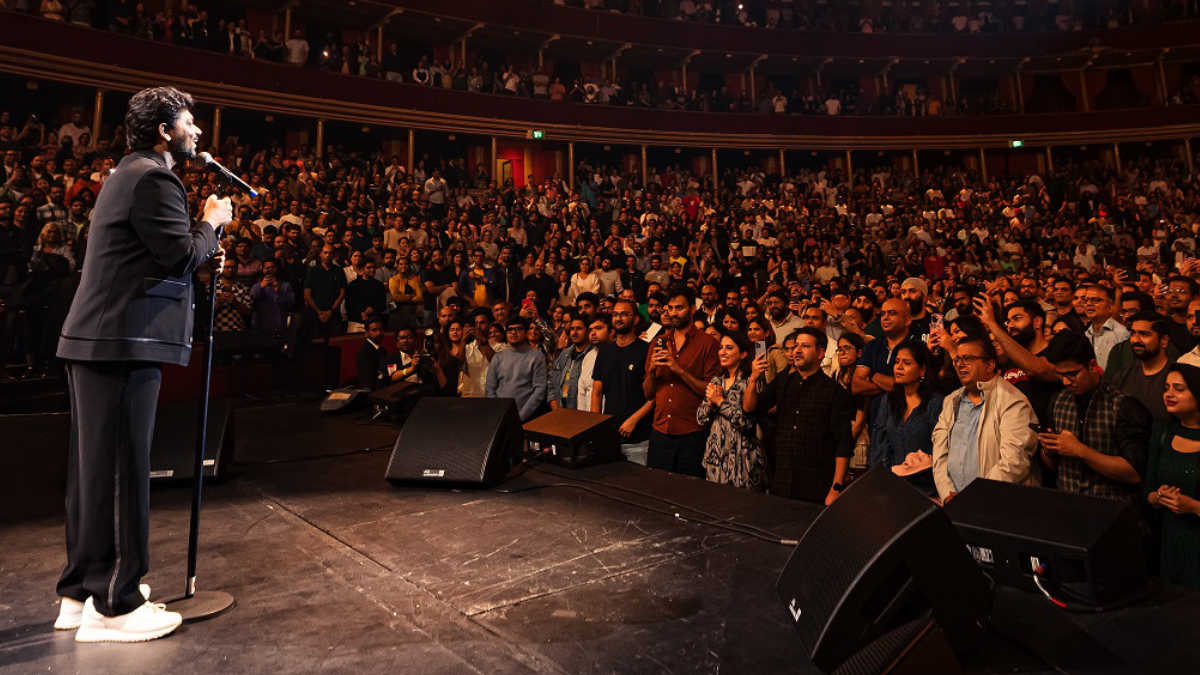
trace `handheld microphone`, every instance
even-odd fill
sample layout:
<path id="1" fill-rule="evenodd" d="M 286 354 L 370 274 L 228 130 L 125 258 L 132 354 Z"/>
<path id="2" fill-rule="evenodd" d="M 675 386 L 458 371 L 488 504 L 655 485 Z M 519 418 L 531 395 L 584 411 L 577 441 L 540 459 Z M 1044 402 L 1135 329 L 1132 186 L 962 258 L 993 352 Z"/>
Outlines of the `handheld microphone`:
<path id="1" fill-rule="evenodd" d="M 202 162 L 206 168 L 219 174 L 227 180 L 234 186 L 250 195 L 252 197 L 258 197 L 258 192 L 248 184 L 235 174 L 215 160 L 209 152 L 201 152 L 196 155 Z"/>

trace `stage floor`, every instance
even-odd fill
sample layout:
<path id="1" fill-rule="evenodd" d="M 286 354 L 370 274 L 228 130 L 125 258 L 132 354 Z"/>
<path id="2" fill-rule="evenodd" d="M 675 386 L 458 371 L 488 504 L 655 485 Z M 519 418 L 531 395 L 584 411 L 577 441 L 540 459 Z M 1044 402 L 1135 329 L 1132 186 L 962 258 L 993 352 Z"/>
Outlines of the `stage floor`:
<path id="1" fill-rule="evenodd" d="M 383 480 L 387 451 L 354 452 L 392 442 L 395 428 L 319 416 L 308 405 L 286 405 L 239 412 L 237 471 L 208 489 L 201 534 L 199 588 L 230 591 L 238 600 L 235 608 L 210 621 L 186 625 L 169 638 L 141 645 L 79 645 L 51 628 L 57 610 L 53 585 L 64 561 L 61 519 L 44 519 L 0 528 L 0 673 L 60 672 L 191 673 L 234 672 L 589 673 L 744 673 L 813 672 L 797 644 L 786 612 L 774 595 L 774 582 L 791 548 L 625 505 L 582 490 L 554 487 L 511 494 L 394 487 Z M 813 505 L 777 499 L 621 463 L 579 471 L 551 470 L 637 489 L 798 539 L 819 509 Z M 1142 645 L 1096 665 L 1096 672 L 1137 672 L 1157 661 L 1163 667 L 1200 663 L 1193 635 L 1200 602 L 1166 597 L 1176 621 L 1146 625 L 1161 604 L 1117 622 L 1096 621 L 1100 633 L 1127 633 L 1127 625 L 1142 625 Z M 149 582 L 157 600 L 182 593 L 185 568 L 189 491 L 184 487 L 154 488 Z M 507 490 L 562 481 L 535 469 L 500 486 Z M 1004 672 L 1039 672 L 1047 668 L 1028 660 Z M 652 501 L 593 484 L 605 492 L 661 508 Z M 1147 642 L 1168 650 L 1143 660 Z"/>

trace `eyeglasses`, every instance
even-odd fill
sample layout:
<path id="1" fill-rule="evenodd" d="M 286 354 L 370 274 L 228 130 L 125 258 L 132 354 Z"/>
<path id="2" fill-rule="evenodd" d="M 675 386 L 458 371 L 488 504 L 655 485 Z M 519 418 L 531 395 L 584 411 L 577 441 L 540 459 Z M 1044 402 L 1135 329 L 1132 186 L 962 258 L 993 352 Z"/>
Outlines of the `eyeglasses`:
<path id="1" fill-rule="evenodd" d="M 854 346 L 845 345 L 836 347 L 836 353 L 843 353 L 847 352 L 856 351 L 856 349 Z"/>
<path id="2" fill-rule="evenodd" d="M 960 355 L 955 357 L 954 357 L 952 361 L 954 365 L 960 365 L 977 361 L 987 360 L 985 356 L 973 355 Z"/>
<path id="3" fill-rule="evenodd" d="M 1105 300 L 1102 298 L 1089 298 L 1085 297 L 1080 299 L 1080 304 L 1089 305 L 1095 304 L 1099 304 Z"/>

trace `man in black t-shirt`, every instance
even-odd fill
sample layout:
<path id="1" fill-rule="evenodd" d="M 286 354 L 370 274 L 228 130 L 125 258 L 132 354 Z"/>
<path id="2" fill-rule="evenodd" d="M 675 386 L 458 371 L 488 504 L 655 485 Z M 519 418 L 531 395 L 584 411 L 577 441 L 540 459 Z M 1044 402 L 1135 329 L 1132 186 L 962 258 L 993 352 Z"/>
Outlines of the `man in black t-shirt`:
<path id="1" fill-rule="evenodd" d="M 603 413 L 615 416 L 618 421 L 623 452 L 628 460 L 645 465 L 652 419 L 653 401 L 647 401 L 642 387 L 649 344 L 638 338 L 637 306 L 626 300 L 620 300 L 615 303 L 612 315 L 613 328 L 616 335 L 614 340 L 600 345 L 593 372 L 593 402 L 603 402 Z M 598 406 L 593 403 L 593 411 Z"/>

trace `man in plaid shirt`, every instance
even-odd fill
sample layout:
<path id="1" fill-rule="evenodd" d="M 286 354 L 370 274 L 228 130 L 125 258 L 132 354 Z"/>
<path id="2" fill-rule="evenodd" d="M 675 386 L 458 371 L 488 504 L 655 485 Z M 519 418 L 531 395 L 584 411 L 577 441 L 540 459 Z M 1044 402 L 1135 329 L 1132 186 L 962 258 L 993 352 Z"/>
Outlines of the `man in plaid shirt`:
<path id="1" fill-rule="evenodd" d="M 229 265 L 223 269 L 217 291 L 216 304 L 216 312 L 214 318 L 214 333 L 229 332 L 241 332 L 246 330 L 252 310 L 250 291 L 245 285 L 237 281 L 234 276 L 233 265 Z"/>
<path id="2" fill-rule="evenodd" d="M 1066 386 L 1051 399 L 1049 420 L 1038 436 L 1041 445 L 1040 458 L 1046 466 L 1058 472 L 1057 487 L 1064 491 L 1117 500 L 1134 499 L 1145 466 L 1151 417 L 1143 405 L 1104 382 L 1091 344 L 1084 335 L 1068 331 L 1055 336 L 1044 353 Z"/>
<path id="3" fill-rule="evenodd" d="M 44 225 L 50 222 L 67 222 L 68 214 L 65 204 L 65 189 L 61 183 L 57 182 L 50 185 L 47 202 L 38 207 L 36 213 L 39 224 Z"/>

